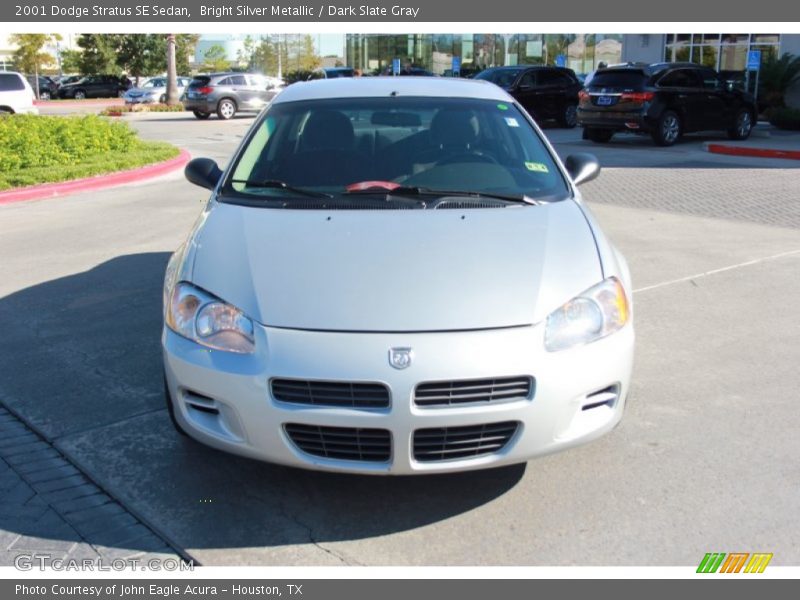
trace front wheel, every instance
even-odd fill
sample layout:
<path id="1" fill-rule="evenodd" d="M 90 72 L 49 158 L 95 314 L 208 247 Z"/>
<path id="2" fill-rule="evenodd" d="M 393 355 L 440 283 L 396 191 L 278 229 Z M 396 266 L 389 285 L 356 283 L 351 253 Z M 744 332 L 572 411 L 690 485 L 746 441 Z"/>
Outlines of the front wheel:
<path id="1" fill-rule="evenodd" d="M 564 107 L 564 109 L 562 113 L 558 120 L 559 125 L 564 128 L 574 128 L 577 124 L 577 104 L 569 104 Z"/>
<path id="2" fill-rule="evenodd" d="M 74 95 L 74 99 L 78 100 L 82 100 L 86 99 L 86 92 L 82 90 L 77 90 Z"/>
<path id="3" fill-rule="evenodd" d="M 196 118 L 203 120 L 207 119 L 210 117 L 210 113 L 194 110 L 193 113 Z"/>
<path id="4" fill-rule="evenodd" d="M 658 120 L 655 128 L 652 133 L 653 141 L 660 146 L 671 146 L 676 143 L 682 134 L 682 126 L 680 118 L 674 111 L 667 110 L 662 114 Z"/>
<path id="5" fill-rule="evenodd" d="M 749 137 L 753 126 L 753 120 L 751 112 L 746 109 L 742 109 L 738 112 L 734 122 L 734 126 L 727 131 L 729 138 L 735 140 L 744 140 Z"/>
<path id="6" fill-rule="evenodd" d="M 166 103 L 167 97 L 166 99 L 166 94 L 162 94 L 160 98 L 159 99 L 159 103 L 164 104 Z"/>
<path id="7" fill-rule="evenodd" d="M 584 131 L 584 138 L 596 143 L 608 143 L 614 135 L 614 131 L 609 129 L 585 128 Z"/>
<path id="8" fill-rule="evenodd" d="M 41 92 L 40 95 L 39 99 L 42 100 L 50 100 L 51 98 L 51 96 L 49 92 Z"/>
<path id="9" fill-rule="evenodd" d="M 228 99 L 224 99 L 219 102 L 217 109 L 217 114 L 219 118 L 224 120 L 228 120 L 234 117 L 236 113 L 236 105 L 232 100 Z"/>

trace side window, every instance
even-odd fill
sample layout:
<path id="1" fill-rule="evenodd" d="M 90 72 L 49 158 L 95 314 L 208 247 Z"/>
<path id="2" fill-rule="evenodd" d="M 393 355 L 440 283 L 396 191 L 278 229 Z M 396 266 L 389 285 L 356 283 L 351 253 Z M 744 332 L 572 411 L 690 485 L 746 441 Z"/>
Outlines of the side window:
<path id="1" fill-rule="evenodd" d="M 248 84 L 247 83 L 245 77 L 242 75 L 237 75 L 229 78 L 231 81 L 231 85 L 243 86 Z"/>
<path id="2" fill-rule="evenodd" d="M 662 77 L 658 82 L 659 87 L 700 87 L 700 79 L 694 70 L 686 69 L 681 69 L 671 72 Z"/>
<path id="3" fill-rule="evenodd" d="M 0 91 L 17 91 L 24 90 L 25 86 L 20 77 L 15 74 L 10 74 L 0 73 Z"/>
<path id="4" fill-rule="evenodd" d="M 714 90 L 721 89 L 723 86 L 722 82 L 716 73 L 716 72 L 709 70 L 704 70 L 699 73 L 702 79 L 704 89 L 709 90 Z"/>
<path id="5" fill-rule="evenodd" d="M 527 71 L 522 77 L 519 85 L 522 86 L 532 87 L 536 85 L 535 71 Z"/>
<path id="6" fill-rule="evenodd" d="M 539 85 L 551 85 L 555 84 L 560 83 L 560 74 L 554 71 L 548 70 L 539 70 L 537 78 Z"/>
<path id="7" fill-rule="evenodd" d="M 232 85 L 232 78 L 228 77 L 221 80 L 217 83 L 217 85 L 222 86 L 227 86 Z"/>

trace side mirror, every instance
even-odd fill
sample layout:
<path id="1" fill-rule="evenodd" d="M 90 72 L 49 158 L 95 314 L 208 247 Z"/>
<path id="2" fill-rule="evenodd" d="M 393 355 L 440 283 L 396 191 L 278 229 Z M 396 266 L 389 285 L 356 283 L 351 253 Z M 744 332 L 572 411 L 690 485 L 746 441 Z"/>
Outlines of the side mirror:
<path id="1" fill-rule="evenodd" d="M 576 186 L 594 179 L 600 174 L 601 168 L 598 160 L 595 155 L 588 153 L 577 153 L 568 156 L 565 161 L 565 166 L 573 181 Z"/>
<path id="2" fill-rule="evenodd" d="M 216 187 L 223 173 L 214 160 L 207 158 L 195 158 L 186 165 L 184 173 L 187 180 L 196 185 L 212 190 Z"/>

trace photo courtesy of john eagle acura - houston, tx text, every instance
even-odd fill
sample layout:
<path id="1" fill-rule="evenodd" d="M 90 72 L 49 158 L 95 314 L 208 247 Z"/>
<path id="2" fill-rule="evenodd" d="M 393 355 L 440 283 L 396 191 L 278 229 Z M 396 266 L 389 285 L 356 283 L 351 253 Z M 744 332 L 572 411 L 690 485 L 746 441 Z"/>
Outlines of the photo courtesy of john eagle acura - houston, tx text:
<path id="1" fill-rule="evenodd" d="M 211 159 L 195 158 L 185 167 L 188 180 L 213 192 L 190 234 L 168 263 L 164 285 L 163 361 L 166 403 L 177 431 L 218 449 L 266 461 L 311 469 L 371 474 L 442 473 L 507 465 L 588 442 L 612 430 L 622 417 L 630 382 L 634 344 L 630 277 L 626 261 L 603 234 L 577 189 L 601 170 L 593 154 L 571 153 L 562 163 L 535 122 L 510 94 L 490 82 L 466 79 L 365 77 L 308 81 L 287 86 L 254 122 L 223 172 Z"/>

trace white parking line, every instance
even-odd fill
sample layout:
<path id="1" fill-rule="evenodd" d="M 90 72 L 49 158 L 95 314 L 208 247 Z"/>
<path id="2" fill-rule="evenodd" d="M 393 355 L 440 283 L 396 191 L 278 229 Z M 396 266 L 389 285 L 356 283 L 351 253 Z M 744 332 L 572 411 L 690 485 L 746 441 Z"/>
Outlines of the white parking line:
<path id="1" fill-rule="evenodd" d="M 757 264 L 768 261 L 797 254 L 800 254 L 800 250 L 794 250 L 785 252 L 744 262 L 680 278 L 659 283 L 634 290 L 633 293 L 637 293 L 659 288 L 670 285 L 700 278 L 719 273 Z"/>

